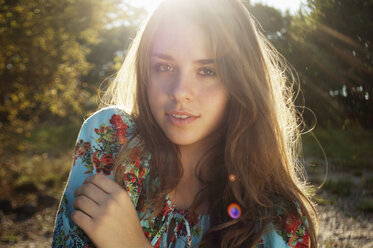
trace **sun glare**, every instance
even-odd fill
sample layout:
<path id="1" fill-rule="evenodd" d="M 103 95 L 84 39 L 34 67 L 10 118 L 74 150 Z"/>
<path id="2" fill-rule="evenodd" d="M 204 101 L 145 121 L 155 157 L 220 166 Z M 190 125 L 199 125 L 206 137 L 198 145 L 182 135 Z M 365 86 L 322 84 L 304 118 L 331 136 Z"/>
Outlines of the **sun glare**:
<path id="1" fill-rule="evenodd" d="M 296 13 L 299 8 L 301 3 L 305 1 L 306 0 L 251 0 L 251 4 L 260 3 L 274 7 L 284 12 L 289 9 L 290 13 Z M 159 4 L 162 0 L 130 0 L 130 3 L 134 6 L 140 7 L 144 7 L 146 10 L 150 12 L 154 10 Z"/>
<path id="2" fill-rule="evenodd" d="M 130 0 L 130 2 L 133 6 L 140 7 L 144 7 L 147 11 L 151 12 L 152 11 L 159 5 L 162 0 Z"/>
<path id="3" fill-rule="evenodd" d="M 251 4 L 260 3 L 274 7 L 284 12 L 287 10 L 292 14 L 297 12 L 302 2 L 305 2 L 305 0 L 251 0 Z"/>

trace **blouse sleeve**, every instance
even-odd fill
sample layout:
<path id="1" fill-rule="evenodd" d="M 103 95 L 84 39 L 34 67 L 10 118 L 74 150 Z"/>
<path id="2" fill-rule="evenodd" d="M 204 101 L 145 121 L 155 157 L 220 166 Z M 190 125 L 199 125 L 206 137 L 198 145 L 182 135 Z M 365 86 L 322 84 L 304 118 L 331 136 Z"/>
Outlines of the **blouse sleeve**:
<path id="1" fill-rule="evenodd" d="M 305 215 L 300 210 L 298 206 L 298 210 L 299 210 L 301 215 L 300 216 L 296 214 L 295 213 L 290 215 L 282 231 L 282 236 L 285 241 L 287 246 L 285 247 L 304 248 L 308 248 L 309 246 L 309 236 L 307 230 L 308 223 Z"/>
<path id="2" fill-rule="evenodd" d="M 296 204 L 297 212 L 291 213 L 284 224 L 281 229 L 275 229 L 263 235 L 260 240 L 256 247 L 259 248 L 275 247 L 284 248 L 309 248 L 309 236 L 307 231 L 308 223 L 307 218 L 303 212 L 298 204 Z"/>
<path id="3" fill-rule="evenodd" d="M 133 134 L 131 118 L 123 112 L 118 112 L 118 109 L 112 108 L 107 108 L 95 113 L 84 122 L 79 132 L 73 157 L 73 162 L 70 173 L 69 178 L 60 202 L 56 217 L 52 245 L 52 247 L 94 247 L 93 243 L 80 227 L 75 224 L 70 217 L 74 209 L 73 204 L 75 191 L 84 181 L 88 176 L 100 172 L 114 179 L 112 171 L 115 158 L 122 144 L 126 143 L 130 135 Z"/>

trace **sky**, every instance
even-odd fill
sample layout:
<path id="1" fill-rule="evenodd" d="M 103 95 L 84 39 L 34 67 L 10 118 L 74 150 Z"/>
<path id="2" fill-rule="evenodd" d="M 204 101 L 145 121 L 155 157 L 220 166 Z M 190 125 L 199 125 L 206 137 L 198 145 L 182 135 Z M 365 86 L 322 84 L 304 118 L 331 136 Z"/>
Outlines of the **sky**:
<path id="1" fill-rule="evenodd" d="M 306 0 L 251 0 L 251 4 L 259 3 L 259 2 L 267 5 L 272 6 L 281 10 L 284 12 L 288 9 L 289 9 L 290 13 L 295 13 L 299 9 L 301 2 L 303 2 Z M 152 11 L 159 4 L 160 0 L 130 0 L 131 2 L 134 6 L 145 7 L 147 10 Z"/>

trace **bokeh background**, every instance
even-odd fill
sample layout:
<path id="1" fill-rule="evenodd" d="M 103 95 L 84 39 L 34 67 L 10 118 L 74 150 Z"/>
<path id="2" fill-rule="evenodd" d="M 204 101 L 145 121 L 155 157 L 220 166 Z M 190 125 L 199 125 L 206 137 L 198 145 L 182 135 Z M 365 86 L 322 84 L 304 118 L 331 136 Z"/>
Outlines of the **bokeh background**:
<path id="1" fill-rule="evenodd" d="M 128 46 L 135 35 L 136 29 L 155 5 L 156 1 L 94 0 L 0 0 L 0 247 L 50 247 L 56 210 L 71 167 L 75 141 L 84 118 L 98 109 L 100 86 L 110 83 L 123 61 Z M 246 5 L 261 25 L 262 31 L 294 68 L 299 77 L 295 87 L 302 89 L 296 101 L 305 119 L 303 141 L 305 166 L 311 183 L 314 187 L 313 194 L 319 210 L 321 230 L 319 237 L 320 247 L 373 247 L 373 100 L 373 57 L 373 0 L 303 0 L 300 5 L 293 6 L 289 12 L 257 1 L 246 1 Z"/>

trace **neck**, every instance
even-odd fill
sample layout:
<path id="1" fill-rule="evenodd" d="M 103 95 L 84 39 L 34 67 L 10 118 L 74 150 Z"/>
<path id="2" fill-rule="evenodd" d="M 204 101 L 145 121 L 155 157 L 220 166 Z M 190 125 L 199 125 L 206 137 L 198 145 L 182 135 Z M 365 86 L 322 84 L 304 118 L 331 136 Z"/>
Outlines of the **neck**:
<path id="1" fill-rule="evenodd" d="M 220 135 L 211 135 L 210 137 L 197 143 L 189 145 L 183 146 L 180 145 L 179 148 L 180 153 L 181 157 L 180 156 L 180 161 L 183 167 L 184 173 L 183 179 L 185 177 L 190 179 L 196 176 L 194 172 L 198 162 L 207 151 L 217 142 L 218 142 L 219 136 Z"/>
<path id="2" fill-rule="evenodd" d="M 201 149 L 196 149 L 192 147 L 185 146 L 181 146 L 179 147 L 181 156 L 180 161 L 183 167 L 184 173 L 184 177 L 190 178 L 196 176 L 194 175 L 195 167 L 196 167 L 199 160 L 203 155 L 206 151 L 204 151 Z"/>

